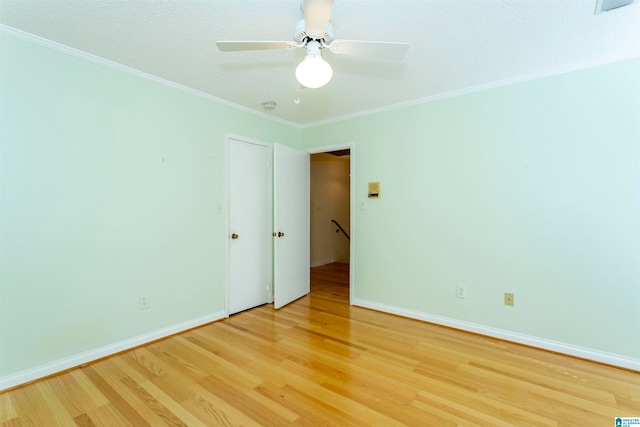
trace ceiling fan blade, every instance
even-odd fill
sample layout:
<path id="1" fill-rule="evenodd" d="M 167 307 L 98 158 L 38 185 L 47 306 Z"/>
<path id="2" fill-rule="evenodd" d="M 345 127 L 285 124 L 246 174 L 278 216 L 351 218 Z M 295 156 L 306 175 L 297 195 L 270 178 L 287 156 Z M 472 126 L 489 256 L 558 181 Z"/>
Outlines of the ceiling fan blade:
<path id="1" fill-rule="evenodd" d="M 220 50 L 225 52 L 236 51 L 264 50 L 283 49 L 293 48 L 298 46 L 294 42 L 284 41 L 217 41 L 216 44 Z"/>
<path id="2" fill-rule="evenodd" d="M 391 60 L 397 61 L 402 60 L 410 44 L 404 43 L 369 41 L 343 40 L 334 40 L 329 47 L 330 51 L 336 54 L 340 54 L 352 56 L 365 57 L 376 59 Z"/>
<path id="3" fill-rule="evenodd" d="M 308 34 L 320 37 L 325 33 L 327 26 L 329 22 L 333 5 L 333 0 L 304 0 L 303 3 L 304 18 L 306 30 Z"/>

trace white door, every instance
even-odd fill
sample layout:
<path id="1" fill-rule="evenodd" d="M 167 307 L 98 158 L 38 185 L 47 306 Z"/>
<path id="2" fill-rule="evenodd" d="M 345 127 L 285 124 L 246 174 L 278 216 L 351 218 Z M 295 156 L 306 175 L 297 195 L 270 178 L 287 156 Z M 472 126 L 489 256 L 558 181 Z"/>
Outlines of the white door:
<path id="1" fill-rule="evenodd" d="M 274 144 L 274 282 L 274 308 L 279 308 L 309 293 L 310 289 L 310 191 L 309 187 L 310 171 L 309 154 L 298 150 L 277 144 Z"/>
<path id="2" fill-rule="evenodd" d="M 269 260 L 271 239 L 270 214 L 271 207 L 270 192 L 271 188 L 270 151 L 268 146 L 229 139 L 229 243 L 228 252 L 229 256 L 228 287 L 228 314 L 233 314 L 268 302 L 269 268 Z"/>

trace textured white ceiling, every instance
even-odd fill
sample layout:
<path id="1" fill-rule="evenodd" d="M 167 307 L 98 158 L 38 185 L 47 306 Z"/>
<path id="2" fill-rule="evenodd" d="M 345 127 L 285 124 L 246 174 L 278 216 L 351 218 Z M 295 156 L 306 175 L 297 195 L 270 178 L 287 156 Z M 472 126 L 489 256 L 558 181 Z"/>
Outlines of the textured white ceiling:
<path id="1" fill-rule="evenodd" d="M 331 21 L 334 25 L 336 38 L 407 42 L 411 45 L 404 61 L 397 63 L 335 56 L 329 52 L 323 55 L 334 68 L 333 80 L 322 89 L 301 89 L 294 77 L 295 68 L 305 55 L 303 49 L 221 53 L 214 44 L 218 40 L 292 40 L 295 23 L 302 17 L 299 0 L 154 0 L 150 1 L 78 0 L 1 0 L 0 5 L 0 23 L 264 113 L 262 101 L 277 101 L 277 109 L 265 113 L 302 126 L 483 85 L 555 73 L 640 56 L 640 7 L 638 3 L 595 16 L 596 0 L 335 0 Z"/>

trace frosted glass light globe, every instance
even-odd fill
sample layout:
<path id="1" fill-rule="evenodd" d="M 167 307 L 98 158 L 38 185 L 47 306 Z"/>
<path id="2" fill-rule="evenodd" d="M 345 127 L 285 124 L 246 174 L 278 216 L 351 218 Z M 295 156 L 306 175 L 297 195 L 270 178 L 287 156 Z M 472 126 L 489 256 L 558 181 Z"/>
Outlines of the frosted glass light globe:
<path id="1" fill-rule="evenodd" d="M 327 84 L 332 79 L 332 69 L 329 63 L 322 59 L 321 55 L 307 55 L 303 61 L 296 67 L 296 78 L 300 84 L 308 88 L 319 88 Z"/>

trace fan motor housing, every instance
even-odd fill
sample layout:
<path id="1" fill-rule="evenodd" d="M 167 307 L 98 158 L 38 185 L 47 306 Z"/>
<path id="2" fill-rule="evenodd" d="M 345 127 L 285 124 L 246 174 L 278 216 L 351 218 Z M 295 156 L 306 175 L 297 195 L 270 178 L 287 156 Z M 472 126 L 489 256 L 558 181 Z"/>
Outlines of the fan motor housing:
<path id="1" fill-rule="evenodd" d="M 306 25 L 304 19 L 302 19 L 296 24 L 295 31 L 294 40 L 299 43 L 305 43 L 311 40 L 315 40 L 320 41 L 325 43 L 323 44 L 330 44 L 334 39 L 334 32 L 332 24 L 328 23 L 326 29 L 324 33 L 320 35 L 316 34 L 308 33 L 306 29 Z"/>

